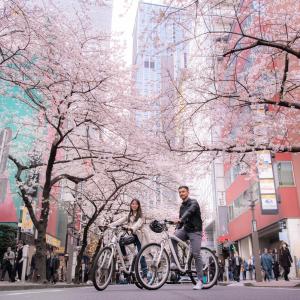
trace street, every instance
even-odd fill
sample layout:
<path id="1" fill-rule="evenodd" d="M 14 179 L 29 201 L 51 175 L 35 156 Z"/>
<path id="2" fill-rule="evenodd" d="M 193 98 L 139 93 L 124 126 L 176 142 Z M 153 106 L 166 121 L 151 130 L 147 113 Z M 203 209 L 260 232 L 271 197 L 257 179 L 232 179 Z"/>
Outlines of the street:
<path id="1" fill-rule="evenodd" d="M 79 288 L 57 289 L 31 290 L 9 291 L 0 292 L 0 300 L 7 300 L 11 299 L 18 300 L 24 300 L 28 299 L 33 300 L 46 300 L 50 299 L 61 300 L 84 300 L 103 299 L 108 300 L 112 299 L 133 300 L 137 299 L 140 300 L 144 299 L 146 300 L 161 299 L 166 300 L 203 299 L 207 300 L 216 299 L 228 300 L 239 299 L 248 300 L 253 299 L 292 300 L 299 299 L 300 294 L 300 290 L 296 288 L 261 288 L 234 286 L 226 287 L 217 286 L 209 290 L 204 290 L 198 291 L 192 290 L 192 286 L 188 284 L 184 285 L 166 285 L 159 290 L 155 291 L 139 290 L 134 285 L 110 286 L 104 291 L 98 292 L 92 287 Z"/>

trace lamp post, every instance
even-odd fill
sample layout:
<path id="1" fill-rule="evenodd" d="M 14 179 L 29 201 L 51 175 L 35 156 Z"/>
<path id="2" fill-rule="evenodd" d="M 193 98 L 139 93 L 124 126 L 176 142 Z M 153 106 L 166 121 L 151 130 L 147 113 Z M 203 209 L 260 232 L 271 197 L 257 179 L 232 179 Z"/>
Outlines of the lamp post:
<path id="1" fill-rule="evenodd" d="M 255 277 L 257 282 L 262 282 L 261 264 L 260 260 L 259 249 L 259 241 L 258 237 L 257 226 L 255 216 L 255 204 L 256 200 L 253 199 L 253 193 L 251 190 L 250 209 L 251 207 L 252 217 L 252 252 L 255 259 Z"/>

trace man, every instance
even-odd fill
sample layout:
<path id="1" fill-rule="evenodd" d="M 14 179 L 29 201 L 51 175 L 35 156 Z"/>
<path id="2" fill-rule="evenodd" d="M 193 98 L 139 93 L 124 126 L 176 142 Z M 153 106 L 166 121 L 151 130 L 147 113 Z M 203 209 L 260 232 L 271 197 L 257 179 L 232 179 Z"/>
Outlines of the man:
<path id="1" fill-rule="evenodd" d="M 178 190 L 180 198 L 182 199 L 182 203 L 180 209 L 179 215 L 179 219 L 173 221 L 177 225 L 175 233 L 175 236 L 184 241 L 190 240 L 192 253 L 195 260 L 195 264 L 197 273 L 198 280 L 197 284 L 192 289 L 201 290 L 203 286 L 202 280 L 203 274 L 201 255 L 202 224 L 201 214 L 200 209 L 198 202 L 194 199 L 189 198 L 189 188 L 186 186 L 180 186 Z M 172 255 L 171 260 L 171 269 L 175 270 L 177 269 L 174 258 Z M 177 241 L 171 240 L 173 245 L 177 256 L 178 257 Z"/>
<path id="2" fill-rule="evenodd" d="M 242 263 L 242 259 L 239 255 L 238 252 L 235 252 L 234 257 L 232 261 L 233 267 L 234 280 L 238 282 L 240 281 L 240 274 Z"/>
<path id="3" fill-rule="evenodd" d="M 51 282 L 55 285 L 58 279 L 58 276 L 59 260 L 55 253 L 53 249 L 51 249 L 49 255 L 48 253 L 46 264 L 48 272 L 47 271 L 48 276 L 47 280 Z"/>
<path id="4" fill-rule="evenodd" d="M 264 280 L 266 281 L 268 280 L 269 282 L 272 278 L 272 271 L 273 261 L 272 257 L 269 253 L 267 247 L 266 249 L 265 247 L 264 252 L 261 257 L 261 265 L 264 272 Z"/>
<path id="5" fill-rule="evenodd" d="M 23 260 L 24 260 L 23 256 L 24 242 L 21 240 L 20 240 L 17 247 L 16 258 L 16 267 L 15 265 L 17 277 L 18 278 L 17 281 L 19 281 L 21 280 L 23 264 Z"/>
<path id="6" fill-rule="evenodd" d="M 13 274 L 13 268 L 14 264 L 15 256 L 14 252 L 11 249 L 11 247 L 8 247 L 6 252 L 4 253 L 3 262 L 3 267 L 2 272 L 1 281 L 4 281 L 5 275 L 7 270 L 9 276 L 9 280 L 13 282 L 14 281 Z"/>

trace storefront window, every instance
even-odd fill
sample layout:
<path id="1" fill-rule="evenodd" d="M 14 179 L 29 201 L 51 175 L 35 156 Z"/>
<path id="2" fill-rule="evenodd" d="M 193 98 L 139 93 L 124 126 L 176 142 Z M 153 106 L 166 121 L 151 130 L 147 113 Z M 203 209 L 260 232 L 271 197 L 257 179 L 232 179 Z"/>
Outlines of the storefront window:
<path id="1" fill-rule="evenodd" d="M 280 187 L 281 186 L 293 186 L 294 184 L 294 180 L 292 163 L 289 161 L 283 161 L 277 163 L 278 179 Z"/>

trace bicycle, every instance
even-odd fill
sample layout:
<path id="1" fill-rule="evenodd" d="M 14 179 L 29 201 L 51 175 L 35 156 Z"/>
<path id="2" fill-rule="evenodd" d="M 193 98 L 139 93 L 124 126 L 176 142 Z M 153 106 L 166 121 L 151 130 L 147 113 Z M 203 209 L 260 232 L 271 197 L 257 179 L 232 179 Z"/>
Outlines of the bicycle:
<path id="1" fill-rule="evenodd" d="M 191 253 L 191 248 L 188 242 L 184 242 L 174 235 L 173 234 L 169 234 L 167 225 L 175 225 L 172 221 L 165 220 L 162 222 L 155 221 L 157 226 L 150 226 L 151 230 L 157 233 L 163 233 L 163 237 L 160 243 L 150 243 L 141 248 L 136 257 L 135 264 L 135 276 L 140 285 L 149 290 L 156 290 L 163 286 L 169 277 L 170 269 L 170 255 L 166 250 L 166 246 L 168 245 L 173 256 L 177 267 L 176 272 L 180 275 L 188 275 L 195 286 L 197 275 L 194 264 L 194 259 Z M 216 284 L 218 275 L 218 264 L 216 256 L 214 254 L 209 248 L 201 247 L 201 253 L 203 268 L 203 289 L 208 289 L 212 287 Z M 141 276 L 140 261 L 143 256 L 147 266 L 149 275 L 147 279 L 146 279 Z M 171 240 L 174 239 L 178 242 L 178 257 L 177 257 Z"/>
<path id="2" fill-rule="evenodd" d="M 132 278 L 133 283 L 139 288 L 141 289 L 143 288 L 136 279 L 134 272 L 135 259 L 136 255 L 131 255 L 131 259 L 130 259 L 127 267 L 119 245 L 120 238 L 126 234 L 120 234 L 122 230 L 126 232 L 124 233 L 128 233 L 128 229 L 122 226 L 114 226 L 116 227 L 105 226 L 105 228 L 112 229 L 112 237 L 111 241 L 107 246 L 103 247 L 96 257 L 95 262 L 92 269 L 92 279 L 94 287 L 99 291 L 105 290 L 111 281 L 114 269 L 116 271 L 117 262 L 117 258 L 119 258 L 120 263 L 124 273 L 128 276 L 130 282 Z"/>

